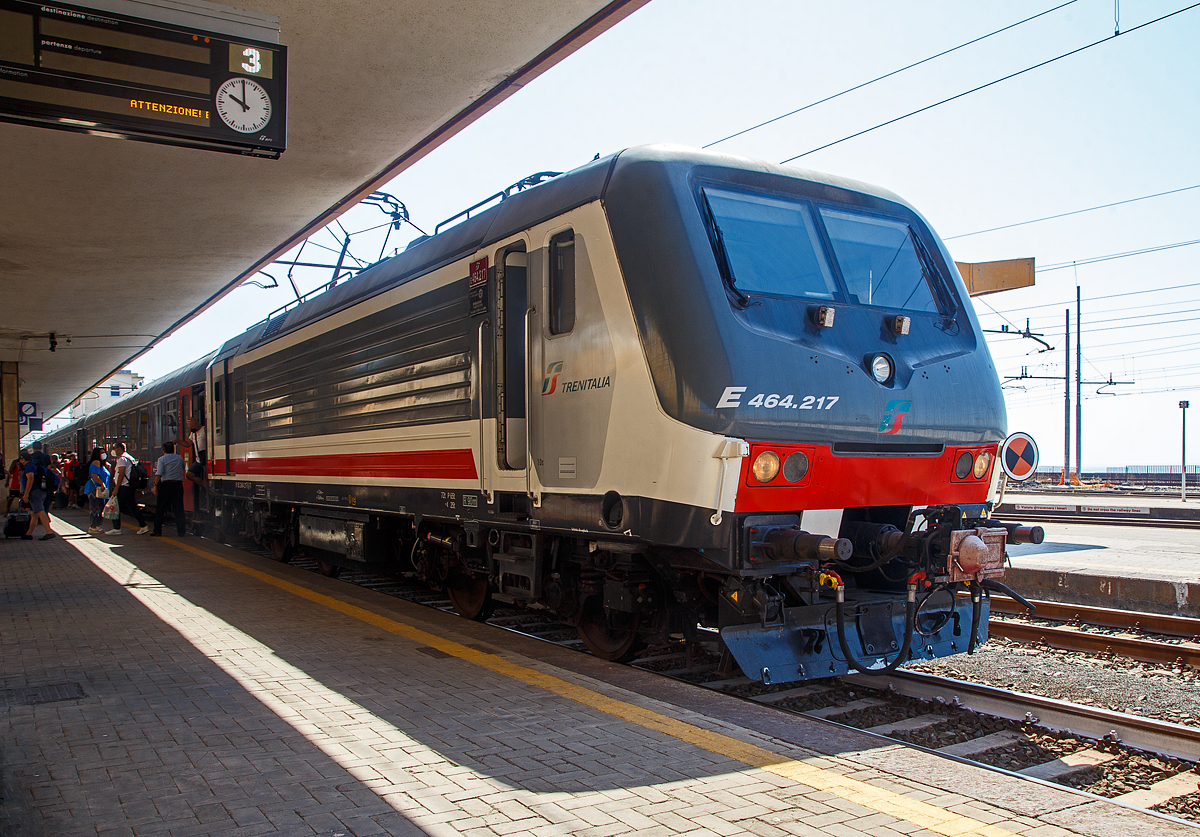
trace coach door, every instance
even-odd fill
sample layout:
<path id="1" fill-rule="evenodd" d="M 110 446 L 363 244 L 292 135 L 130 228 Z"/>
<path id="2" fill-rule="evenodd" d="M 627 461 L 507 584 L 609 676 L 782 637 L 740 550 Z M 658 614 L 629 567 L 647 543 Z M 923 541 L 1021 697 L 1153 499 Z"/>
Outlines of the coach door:
<path id="1" fill-rule="evenodd" d="M 213 475 L 231 474 L 229 441 L 230 398 L 232 394 L 229 388 L 229 359 L 215 359 L 209 368 L 212 395 L 211 416 L 211 438 L 208 443 L 210 447 L 209 458 L 213 465 Z"/>

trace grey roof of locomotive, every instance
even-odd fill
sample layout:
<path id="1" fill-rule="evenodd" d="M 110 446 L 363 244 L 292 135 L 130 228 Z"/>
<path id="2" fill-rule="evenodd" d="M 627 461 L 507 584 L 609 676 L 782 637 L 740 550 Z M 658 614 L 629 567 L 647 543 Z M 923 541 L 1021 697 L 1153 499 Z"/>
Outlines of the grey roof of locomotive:
<path id="1" fill-rule="evenodd" d="M 843 178 L 746 158 L 669 145 L 650 145 L 624 150 L 588 163 L 573 170 L 512 195 L 497 204 L 439 234 L 420 240 L 398 255 L 380 261 L 339 286 L 255 326 L 224 344 L 217 357 L 230 357 L 292 331 L 478 251 L 479 249 L 588 203 L 603 198 L 615 170 L 645 162 L 717 166 L 798 178 L 840 189 L 863 193 L 908 207 L 904 201 L 885 189 Z M 285 319 L 282 326 L 275 324 L 279 318 Z"/>

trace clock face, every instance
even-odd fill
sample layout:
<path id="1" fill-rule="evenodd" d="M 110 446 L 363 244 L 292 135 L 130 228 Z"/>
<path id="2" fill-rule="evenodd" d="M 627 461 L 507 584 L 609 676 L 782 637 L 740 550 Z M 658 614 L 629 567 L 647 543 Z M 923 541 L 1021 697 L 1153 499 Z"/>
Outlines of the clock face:
<path id="1" fill-rule="evenodd" d="M 224 123 L 236 131 L 243 133 L 252 133 L 263 129 L 271 119 L 272 103 L 266 90 L 257 82 L 251 79 L 239 78 L 231 78 L 222 84 L 218 89 L 215 97 L 216 109 Z"/>

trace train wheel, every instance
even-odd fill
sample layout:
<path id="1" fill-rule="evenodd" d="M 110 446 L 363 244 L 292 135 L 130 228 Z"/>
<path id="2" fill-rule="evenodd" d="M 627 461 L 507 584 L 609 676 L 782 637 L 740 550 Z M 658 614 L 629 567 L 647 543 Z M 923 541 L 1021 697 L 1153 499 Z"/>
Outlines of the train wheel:
<path id="1" fill-rule="evenodd" d="M 286 536 L 276 536 L 270 539 L 270 553 L 273 560 L 283 563 L 289 563 L 292 559 L 294 552 L 293 547 Z"/>
<path id="2" fill-rule="evenodd" d="M 596 656 L 609 661 L 620 662 L 630 660 L 635 653 L 645 646 L 638 633 L 639 616 L 631 615 L 630 625 L 622 628 L 614 628 L 609 625 L 601 598 L 593 596 L 585 604 L 577 629 L 581 639 L 590 652 Z"/>
<path id="3" fill-rule="evenodd" d="M 324 576 L 332 578 L 337 578 L 343 569 L 340 565 L 326 561 L 317 561 L 317 569 L 318 573 Z"/>
<path id="4" fill-rule="evenodd" d="M 476 576 L 461 572 L 452 574 L 446 584 L 446 591 L 456 612 L 463 617 L 476 621 L 484 621 L 491 616 L 495 608 L 495 603 L 490 594 L 488 579 L 484 576 Z"/>

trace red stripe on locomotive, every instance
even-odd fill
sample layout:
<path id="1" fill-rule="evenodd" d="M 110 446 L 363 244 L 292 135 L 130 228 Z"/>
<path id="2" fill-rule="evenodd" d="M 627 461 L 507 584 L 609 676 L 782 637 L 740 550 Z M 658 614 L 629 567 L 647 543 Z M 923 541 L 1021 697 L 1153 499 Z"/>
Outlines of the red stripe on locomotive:
<path id="1" fill-rule="evenodd" d="M 230 459 L 230 476 L 310 476 L 317 477 L 378 478 L 400 480 L 478 480 L 478 473 L 471 449 L 449 449 L 399 452 L 276 457 L 252 456 L 248 459 Z M 226 475 L 224 460 L 215 460 L 211 472 L 215 476 Z"/>

